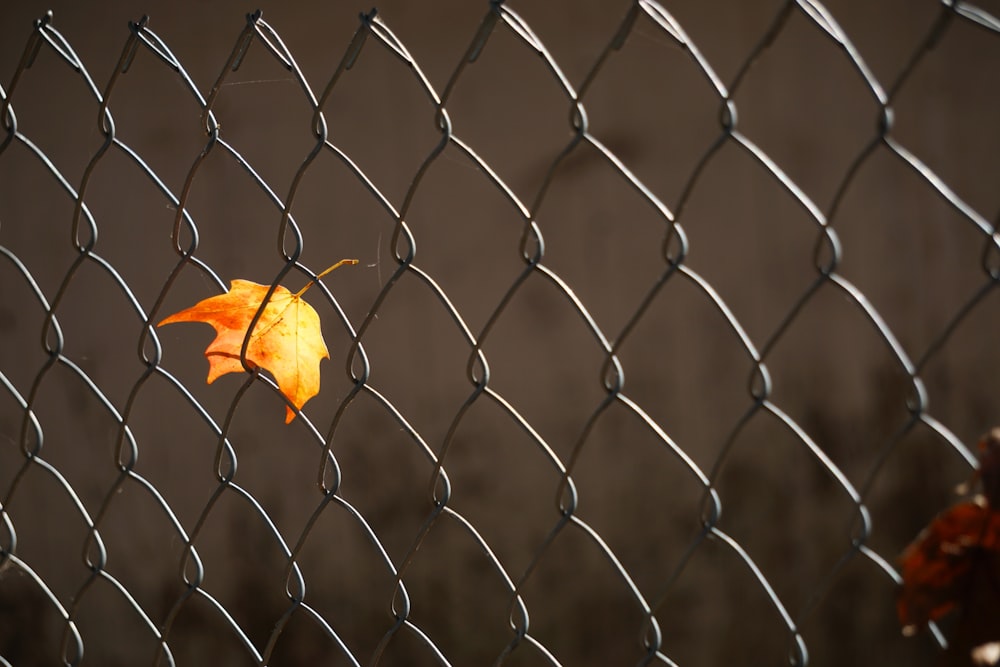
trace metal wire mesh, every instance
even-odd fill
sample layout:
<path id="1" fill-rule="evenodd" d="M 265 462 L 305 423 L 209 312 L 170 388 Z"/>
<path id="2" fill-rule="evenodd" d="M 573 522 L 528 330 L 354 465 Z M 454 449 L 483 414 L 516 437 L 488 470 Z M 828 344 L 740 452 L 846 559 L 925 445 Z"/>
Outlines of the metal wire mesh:
<path id="1" fill-rule="evenodd" d="M 0 664 L 720 664 L 929 662 L 947 637 L 934 626 L 920 639 L 902 639 L 893 614 L 896 555 L 975 462 L 966 445 L 995 419 L 1000 239 L 984 211 L 996 211 L 998 124 L 978 124 L 972 134 L 986 157 L 956 175 L 934 168 L 913 146 L 952 128 L 896 129 L 939 98 L 920 93 L 919 79 L 951 43 L 975 44 L 986 78 L 963 113 L 990 115 L 997 92 L 1000 20 L 968 2 L 925 3 L 884 84 L 830 8 L 810 0 L 742 10 L 758 27 L 738 56 L 716 65 L 664 4 L 643 0 L 622 4 L 574 83 L 524 17 L 503 2 L 483 3 L 461 58 L 444 81 L 432 81 L 384 16 L 366 12 L 334 70 L 309 78 L 261 12 L 250 15 L 210 87 L 202 88 L 146 18 L 130 24 L 115 68 L 100 84 L 50 14 L 37 21 L 0 96 L 0 252 L 2 256 L 0 458 Z M 312 292 L 333 352 L 320 393 L 288 428 L 280 424 L 285 402 L 266 372 L 204 385 L 203 330 L 158 330 L 154 323 L 241 278 L 295 286 L 345 255 L 363 262 L 320 280 Z M 772 155 L 756 107 L 762 93 L 753 76 L 777 52 L 787 62 L 805 40 L 803 69 L 828 58 L 830 100 L 811 101 L 786 82 L 805 124 L 779 120 Z M 833 155 L 808 142 L 833 136 L 808 110 L 847 100 L 833 118 L 862 119 Z M 651 152 L 630 142 L 594 108 L 634 120 Z M 64 120 L 31 120 L 55 89 Z M 696 149 L 672 153 L 655 143 L 680 136 Z"/>

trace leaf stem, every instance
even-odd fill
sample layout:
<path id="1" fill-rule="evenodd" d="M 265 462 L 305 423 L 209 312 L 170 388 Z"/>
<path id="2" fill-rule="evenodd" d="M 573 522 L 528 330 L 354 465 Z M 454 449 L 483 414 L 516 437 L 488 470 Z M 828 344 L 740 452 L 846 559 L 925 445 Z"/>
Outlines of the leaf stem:
<path id="1" fill-rule="evenodd" d="M 342 259 L 320 273 L 306 284 L 301 290 L 294 294 L 294 298 L 299 298 L 312 286 L 320 279 L 343 265 L 355 265 L 359 263 L 359 259 Z"/>

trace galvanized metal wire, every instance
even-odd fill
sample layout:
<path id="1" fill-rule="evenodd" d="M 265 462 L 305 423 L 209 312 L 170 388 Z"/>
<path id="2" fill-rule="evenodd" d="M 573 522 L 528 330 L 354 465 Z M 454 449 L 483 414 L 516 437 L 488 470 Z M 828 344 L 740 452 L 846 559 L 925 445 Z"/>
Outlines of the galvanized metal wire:
<path id="1" fill-rule="evenodd" d="M 993 308 L 987 301 L 1000 281 L 1000 239 L 994 221 L 961 198 L 946 180 L 893 135 L 897 95 L 955 24 L 971 24 L 997 38 L 1000 20 L 968 2 L 940 2 L 936 20 L 889 85 L 879 81 L 831 9 L 813 0 L 787 1 L 727 82 L 667 8 L 652 0 L 624 3 L 622 22 L 607 29 L 608 42 L 576 86 L 525 19 L 504 2 L 483 3 L 483 16 L 462 58 L 443 85 L 435 85 L 380 14 L 366 12 L 331 76 L 319 88 L 307 79 L 289 47 L 259 11 L 250 15 L 210 89 L 203 93 L 168 44 L 175 36 L 154 33 L 146 16 L 130 25 L 117 65 L 102 86 L 72 48 L 73 29 L 58 30 L 51 13 L 36 22 L 13 74 L 0 89 L 0 163 L 25 150 L 73 204 L 72 219 L 64 221 L 74 258 L 51 290 L 35 276 L 50 269 L 27 262 L 4 242 L 4 231 L 21 222 L 0 218 L 0 256 L 34 302 L 25 306 L 45 358 L 27 384 L 10 379 L 8 345 L 0 375 L 5 402 L 14 404 L 20 425 L 0 443 L 20 461 L 0 485 L 0 577 L 22 576 L 43 598 L 59 622 L 59 658 L 66 665 L 88 664 L 88 634 L 81 629 L 96 588 L 110 587 L 154 646 L 149 664 L 180 665 L 171 646 L 184 631 L 176 621 L 196 601 L 208 607 L 253 664 L 270 665 L 291 620 L 306 621 L 331 647 L 329 664 L 388 664 L 392 645 L 418 646 L 428 664 L 460 665 L 413 607 L 436 602 L 413 598 L 420 549 L 444 524 L 464 534 L 489 566 L 478 574 L 506 596 L 506 644 L 492 647 L 495 665 L 521 657 L 532 664 L 568 664 L 530 620 L 537 603 L 526 591 L 539 581 L 557 543 L 577 538 L 601 555 L 638 618 L 632 638 L 635 664 L 676 664 L 677 635 L 661 621 L 691 562 L 712 545 L 739 563 L 769 604 L 791 664 L 806 665 L 810 658 L 807 625 L 849 567 L 874 566 L 889 585 L 899 582 L 894 553 L 874 548 L 869 495 L 900 443 L 917 429 L 926 429 L 971 468 L 976 460 L 961 437 L 931 412 L 923 374 L 973 316 Z M 307 240 L 293 213 L 302 184 L 321 156 L 339 161 L 382 212 L 391 269 L 361 318 L 351 318 L 336 288 L 337 273 L 318 281 L 312 293 L 337 320 L 324 323 L 350 337 L 344 368 L 349 387 L 328 421 L 313 421 L 308 405 L 297 417 L 313 442 L 317 462 L 308 518 L 296 533 L 282 530 L 260 492 L 241 483 L 235 421 L 249 389 L 266 386 L 283 402 L 275 382 L 243 361 L 248 373 L 222 413 L 212 410 L 172 369 L 178 354 L 155 326 L 175 299 L 181 277 L 196 274 L 221 293 L 229 280 L 203 258 L 198 239 L 214 222 L 199 218 L 190 204 L 193 190 L 212 177 L 204 165 L 219 154 L 236 163 L 273 207 L 276 266 L 268 298 L 279 284 L 312 281 L 323 266 L 303 263 Z M 866 167 L 878 155 L 898 161 L 975 232 L 982 244 L 980 280 L 922 348 L 907 346 L 866 293 L 840 270 L 847 248 L 838 234 L 841 206 Z M 847 168 L 826 207 L 817 203 L 739 124 L 737 97 L 752 70 L 793 18 L 806 21 L 848 61 L 875 108 L 870 137 Z M 712 166 L 727 148 L 741 152 L 802 211 L 814 237 L 811 280 L 765 337 L 753 337 L 716 286 L 691 265 L 687 205 Z M 773 397 L 783 378 L 773 375 L 768 362 L 804 312 L 832 291 L 863 319 L 906 382 L 905 418 L 878 445 L 873 464 L 860 479 L 847 474 L 814 436 Z M 774 422 L 810 458 L 850 511 L 850 535 L 831 556 L 834 564 L 812 585 L 804 605 L 784 600 L 755 552 L 720 519 L 727 504 L 743 502 L 720 491 L 719 481 L 749 423 Z M 622 352 L 668 288 L 682 283 L 728 327 L 749 367 L 743 408 L 707 467 L 630 391 Z M 608 330 L 569 281 L 549 264 L 542 210 L 563 167 L 583 150 L 595 155 L 643 202 L 662 225 L 661 268 L 619 330 Z M 587 95 L 628 41 L 652 37 L 675 46 L 710 89 L 720 113 L 716 130 L 674 201 L 667 201 L 592 131 Z M 579 510 L 588 493 L 577 484 L 580 462 L 597 448 L 595 430 L 614 410 L 626 412 L 700 490 L 698 528 L 661 569 L 659 586 L 641 585 L 609 540 Z M 422 268 L 410 212 L 435 164 L 458 155 L 501 195 L 520 234 L 519 269 L 479 327 L 472 325 L 436 275 Z M 521 406 L 497 388 L 489 351 L 500 322 L 531 281 L 546 284 L 575 315 L 603 364 L 591 370 L 601 396 L 574 429 L 578 436 L 566 452 L 551 444 Z M 544 167 L 536 194 L 525 200 L 463 135 L 448 106 L 500 32 L 539 59 L 569 110 L 566 143 Z M 546 530 L 523 563 L 512 567 L 481 527 L 452 502 L 457 439 L 472 411 L 488 406 L 529 439 L 553 480 Z M 424 96 L 438 138 L 411 176 L 403 197 L 394 200 L 337 141 L 328 107 L 353 66 L 377 49 L 400 61 Z M 464 347 L 466 391 L 440 440 L 422 432 L 398 398 L 382 390 L 372 373 L 380 362 L 365 345 L 404 281 L 414 281 L 439 304 Z M 376 405 L 394 423 L 426 465 L 409 473 L 427 484 L 418 526 L 402 555 L 392 553 L 370 517 L 342 490 L 344 478 L 361 473 L 346 467 L 336 441 L 356 400 Z M 293 78 L 297 91 L 284 93 L 311 109 L 311 146 L 284 190 L 270 182 L 225 134 L 218 98 L 250 53 L 271 58 Z M 111 159 L 124 159 L 148 180 L 175 214 L 168 237 L 175 264 L 153 300 L 140 297 L 112 261 L 99 254 L 98 233 L 120 221 L 103 219 L 92 208 L 92 176 Z M 214 592 L 202 548 L 214 513 L 232 499 L 256 516 L 284 561 L 284 609 L 274 617 L 265 641 L 257 639 Z M 183 519 L 159 486 L 136 469 L 145 444 L 135 431 L 135 410 L 151 383 L 166 383 L 214 439 L 214 490 L 192 520 Z M 387 620 L 377 645 L 365 647 L 345 634 L 310 594 L 300 557 L 310 541 L 338 539 L 322 520 L 337 508 L 370 545 L 371 560 L 394 582 L 390 594 L 379 599 Z M 138 59 L 157 61 L 201 112 L 183 121 L 205 136 L 178 190 L 172 189 L 154 168 L 155 156 L 140 154 L 119 136 L 114 113 L 116 94 Z M 137 335 L 134 352 L 141 368 L 124 401 L 115 399 L 68 349 L 60 314 L 81 271 L 98 270 L 125 299 Z M 80 78 L 99 109 L 96 127 L 101 139 L 78 179 L 73 178 L 20 126 L 18 95 L 41 51 L 55 56 Z M 149 609 L 109 565 L 115 557 L 104 539 L 123 488 L 142 493 L 166 520 L 183 552 L 176 568 L 177 591 L 161 612 Z M 90 462 L 111 475 L 93 503 L 72 482 L 73 473 L 48 459 L 46 429 L 36 407 L 67 372 L 79 382 L 118 428 L 110 459 Z M 70 503 L 83 536 L 79 554 L 52 554 L 69 564 L 80 557 L 88 576 L 68 595 L 55 591 L 18 546 L 24 510 L 17 499 L 41 477 Z M 934 625 L 930 629 L 940 647 L 947 639 Z M 656 538 L 637 530 L 636 544 Z M 433 394 L 437 378 L 428 377 L 425 390 Z M 0 665 L 18 664 L 14 658 L 0 655 Z"/>

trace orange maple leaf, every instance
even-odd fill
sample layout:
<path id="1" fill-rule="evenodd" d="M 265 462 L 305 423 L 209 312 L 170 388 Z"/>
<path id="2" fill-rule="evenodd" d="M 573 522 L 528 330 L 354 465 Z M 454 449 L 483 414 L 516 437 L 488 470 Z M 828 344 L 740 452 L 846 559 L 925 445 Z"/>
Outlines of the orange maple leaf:
<path id="1" fill-rule="evenodd" d="M 300 297 L 315 281 L 341 265 L 357 264 L 359 260 L 342 260 L 321 273 L 301 290 L 294 294 L 281 285 L 277 286 L 267 303 L 250 336 L 246 356 L 247 366 L 264 368 L 273 375 L 282 394 L 298 409 L 320 391 L 320 361 L 330 356 L 322 335 L 318 312 Z M 178 322 L 206 322 L 216 330 L 216 337 L 204 351 L 209 363 L 208 383 L 227 373 L 242 372 L 241 351 L 247 331 L 270 287 L 237 278 L 226 293 L 205 299 L 160 321 L 157 326 Z M 294 419 L 296 411 L 286 405 L 286 425 Z"/>

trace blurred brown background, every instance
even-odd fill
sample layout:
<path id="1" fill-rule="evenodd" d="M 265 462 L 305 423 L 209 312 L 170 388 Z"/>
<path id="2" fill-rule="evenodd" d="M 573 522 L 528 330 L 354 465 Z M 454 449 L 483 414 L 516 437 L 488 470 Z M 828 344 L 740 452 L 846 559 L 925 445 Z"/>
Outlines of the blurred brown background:
<path id="1" fill-rule="evenodd" d="M 32 406 L 45 438 L 36 463 L 25 459 L 24 411 L 10 389 L 0 390 L 0 499 L 17 534 L 15 553 L 72 614 L 84 641 L 83 665 L 152 664 L 157 642 L 136 607 L 158 628 L 171 617 L 169 644 L 178 665 L 255 665 L 233 625 L 274 665 L 352 664 L 312 615 L 299 608 L 283 626 L 287 561 L 273 533 L 299 552 L 306 602 L 364 665 L 393 624 L 393 577 L 357 519 L 335 502 L 318 513 L 320 444 L 328 432 L 341 475 L 339 496 L 358 510 L 397 567 L 408 558 L 409 617 L 453 665 L 491 664 L 511 640 L 508 589 L 479 542 L 447 513 L 413 546 L 432 510 L 432 465 L 414 439 L 370 392 L 362 392 L 338 415 L 354 384 L 347 368 L 351 337 L 332 304 L 313 289 L 333 360 L 323 364 L 323 391 L 305 407 L 319 438 L 300 419 L 285 427 L 283 402 L 270 388 L 233 375 L 205 385 L 207 326 L 158 329 L 162 369 L 177 378 L 220 426 L 233 410 L 228 434 L 238 460 L 233 489 L 216 479 L 217 437 L 179 391 L 158 373 L 143 381 L 142 320 L 116 281 L 118 275 L 149 314 L 179 260 L 170 238 L 177 209 L 114 147 L 95 166 L 85 197 L 99 233 L 93 250 L 114 272 L 88 259 L 71 275 L 56 312 L 68 359 L 127 420 L 139 452 L 133 471 L 156 490 L 194 541 L 205 572 L 202 586 L 232 618 L 197 594 L 178 608 L 184 541 L 147 486 L 118 476 L 119 423 L 95 391 L 64 363 L 46 367 L 43 309 L 13 261 L 0 257 L 0 373 Z M 970 474 L 953 442 L 972 443 L 998 420 L 1000 302 L 992 292 L 964 315 L 961 308 L 991 281 L 983 268 L 986 234 L 885 146 L 876 147 L 835 200 L 853 163 L 877 137 L 882 111 L 847 53 L 795 5 L 734 92 L 739 130 L 769 156 L 825 215 L 843 244 L 837 276 L 855 286 L 918 368 L 928 401 L 922 423 L 910 421 L 911 379 L 859 303 L 828 282 L 810 297 L 766 353 L 773 403 L 824 452 L 828 466 L 775 414 L 753 409 L 751 357 L 706 292 L 680 273 L 669 277 L 622 344 L 623 392 L 707 475 L 713 472 L 723 511 L 718 525 L 756 564 L 801 634 L 813 665 L 931 665 L 938 651 L 928 637 L 903 638 L 895 618 L 893 580 L 873 559 L 851 552 L 859 510 L 833 470 L 861 494 L 873 524 L 866 546 L 890 563 Z M 434 289 L 409 270 L 394 283 L 393 219 L 333 153 L 325 150 L 308 168 L 292 203 L 305 265 L 316 272 L 345 256 L 361 260 L 324 280 L 356 329 L 386 292 L 362 340 L 371 368 L 369 382 L 437 454 L 460 413 L 445 459 L 453 510 L 474 526 L 513 580 L 522 579 L 531 635 L 563 665 L 635 664 L 644 657 L 642 611 L 622 572 L 657 613 L 663 655 L 681 665 L 786 664 L 794 639 L 757 578 L 731 547 L 700 535 L 704 486 L 654 431 L 620 401 L 602 411 L 605 353 L 567 295 L 537 270 L 518 286 L 483 342 L 492 389 L 524 417 L 536 439 L 485 394 L 459 413 L 474 387 L 466 375 L 471 349 Z M 684 264 L 716 291 L 759 351 L 819 276 L 812 255 L 821 235 L 815 220 L 763 165 L 730 139 L 695 173 L 721 132 L 719 95 L 686 51 L 643 14 L 621 47 L 597 66 L 632 2 L 510 2 L 576 89 L 598 67 L 583 100 L 591 131 L 678 219 L 691 245 Z M 665 219 L 595 149 L 581 144 L 561 163 L 539 204 L 538 191 L 573 135 L 570 101 L 539 56 L 501 22 L 475 62 L 462 71 L 446 105 L 454 134 L 479 154 L 533 214 L 546 243 L 542 265 L 565 281 L 608 340 L 616 341 L 664 270 Z M 1000 37 L 935 2 L 826 2 L 875 79 L 895 91 L 893 136 L 982 219 L 997 219 L 1000 152 Z M 523 218 L 478 166 L 452 144 L 430 162 L 405 215 L 417 246 L 413 264 L 434 281 L 477 337 L 522 272 Z M 100 90 L 106 87 L 129 35 L 127 22 L 143 15 L 207 96 L 255 7 L 233 2 L 28 2 L 6 4 L 0 15 L 0 86 L 8 90 L 35 21 L 48 10 Z M 350 157 L 396 209 L 441 137 L 432 104 L 407 65 L 371 38 L 323 107 L 330 141 Z M 213 108 L 221 133 L 283 200 L 315 142 L 310 104 L 296 81 L 257 41 L 222 87 Z M 187 207 L 200 233 L 196 256 L 222 278 L 272 282 L 285 263 L 276 245 L 281 213 L 230 154 L 216 147 L 196 170 Z M 110 96 L 117 138 L 139 154 L 176 195 L 207 141 L 199 106 L 177 75 L 142 47 Z M 0 151 L 0 244 L 23 263 L 49 301 L 55 298 L 77 256 L 71 234 L 75 203 L 21 141 Z M 98 104 L 77 74 L 45 46 L 11 97 L 19 132 L 37 145 L 75 189 L 102 142 Z M 491 6 L 472 0 L 389 1 L 377 10 L 441 95 Z M 369 6 L 339 1 L 259 4 L 318 97 L 327 85 Z M 730 85 L 787 3 L 663 2 L 725 86 Z M 0 574 L 0 656 L 14 666 L 60 664 L 66 622 L 24 568 L 9 563 Z M 153 321 L 220 291 L 209 275 L 188 264 L 167 292 Z M 618 562 L 576 524 L 559 530 L 559 474 L 539 440 L 565 465 L 575 452 L 576 517 L 594 530 Z M 431 650 L 405 627 L 391 636 L 381 665 L 436 664 Z M 94 580 L 87 564 L 99 557 L 68 488 L 99 526 L 107 560 Z M 547 664 L 541 651 L 522 641 L 505 664 Z M 283 280 L 294 291 L 306 282 L 295 270 Z M 997 16 L 1000 2 L 977 5 Z"/>

